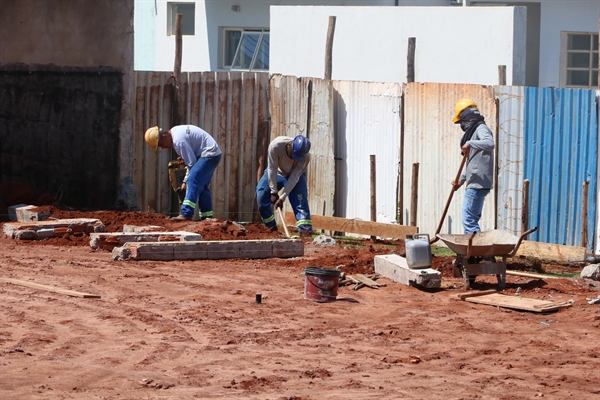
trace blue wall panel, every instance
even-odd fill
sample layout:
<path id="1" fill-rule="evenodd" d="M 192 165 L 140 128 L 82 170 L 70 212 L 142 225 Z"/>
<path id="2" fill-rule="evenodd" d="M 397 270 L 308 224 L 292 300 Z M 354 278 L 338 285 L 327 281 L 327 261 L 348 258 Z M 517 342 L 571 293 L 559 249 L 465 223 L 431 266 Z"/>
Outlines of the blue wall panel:
<path id="1" fill-rule="evenodd" d="M 524 120 L 524 179 L 530 180 L 529 207 L 529 227 L 537 226 L 539 230 L 528 238 L 529 240 L 575 246 L 581 246 L 583 181 L 589 181 L 588 214 L 588 250 L 593 246 L 596 215 L 596 200 L 598 149 L 598 120 L 595 90 L 543 88 L 529 88 L 525 88 Z"/>

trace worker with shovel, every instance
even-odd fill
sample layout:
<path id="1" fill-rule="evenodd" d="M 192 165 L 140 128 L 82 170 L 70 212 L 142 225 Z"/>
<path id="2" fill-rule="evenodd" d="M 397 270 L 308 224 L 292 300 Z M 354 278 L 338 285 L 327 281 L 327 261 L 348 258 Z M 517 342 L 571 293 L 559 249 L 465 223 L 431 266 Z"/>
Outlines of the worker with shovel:
<path id="1" fill-rule="evenodd" d="M 483 208 L 485 198 L 493 187 L 494 167 L 494 151 L 495 145 L 491 129 L 485 124 L 484 117 L 480 114 L 477 104 L 470 99 L 462 99 L 455 105 L 455 116 L 452 122 L 459 124 L 464 133 L 460 141 L 461 153 L 466 159 L 466 167 L 461 173 L 459 180 L 452 181 L 453 190 L 455 191 L 466 183 L 466 190 L 462 210 L 462 221 L 465 234 L 480 232 L 479 222 Z"/>
<path id="2" fill-rule="evenodd" d="M 165 131 L 156 126 L 148 129 L 145 133 L 145 142 L 156 151 L 158 147 L 165 148 L 173 148 L 187 167 L 181 190 L 186 191 L 179 216 L 170 218 L 175 221 L 183 221 L 192 219 L 196 207 L 198 204 L 200 219 L 213 217 L 212 197 L 209 189 L 209 185 L 214 172 L 222 157 L 222 153 L 217 143 L 209 133 L 194 125 L 179 125 Z"/>
<path id="3" fill-rule="evenodd" d="M 311 158 L 310 152 L 311 144 L 306 137 L 299 135 L 294 138 L 283 136 L 275 138 L 270 144 L 268 150 L 268 165 L 256 188 L 258 206 L 262 221 L 265 225 L 273 230 L 277 229 L 273 208 L 281 209 L 286 198 L 288 198 L 295 214 L 298 232 L 302 236 L 312 234 L 312 223 L 310 215 L 306 177 L 306 170 Z"/>

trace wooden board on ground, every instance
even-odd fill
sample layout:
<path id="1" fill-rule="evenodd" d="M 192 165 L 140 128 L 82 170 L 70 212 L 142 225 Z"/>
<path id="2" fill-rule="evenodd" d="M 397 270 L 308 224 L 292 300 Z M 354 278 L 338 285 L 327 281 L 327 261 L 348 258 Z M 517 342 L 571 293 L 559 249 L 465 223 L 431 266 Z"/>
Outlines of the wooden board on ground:
<path id="1" fill-rule="evenodd" d="M 385 238 L 405 239 L 407 234 L 414 234 L 419 232 L 417 227 L 367 221 L 315 215 L 311 215 L 314 230 L 320 229 L 325 230 L 339 232 L 344 232 L 374 236 Z M 285 212 L 285 221 L 287 225 L 295 226 L 296 222 L 295 215 L 291 212 Z"/>
<path id="2" fill-rule="evenodd" d="M 586 256 L 586 247 L 569 246 L 547 243 L 537 242 L 524 240 L 521 244 L 517 252 L 517 256 L 524 256 L 556 261 L 566 262 L 570 260 L 584 260 Z"/>
<path id="3" fill-rule="evenodd" d="M 80 292 L 72 290 L 64 289 L 48 285 L 39 284 L 37 283 L 9 278 L 0 278 L 0 281 L 30 288 L 39 289 L 66 295 L 74 297 L 89 298 L 101 298 L 101 296 L 87 293 Z"/>
<path id="4" fill-rule="evenodd" d="M 567 302 L 557 302 L 528 298 L 524 298 L 514 295 L 506 295 L 498 293 L 490 293 L 480 294 L 483 292 L 473 292 L 470 296 L 469 293 L 460 295 L 461 300 L 481 304 L 528 311 L 535 312 L 546 312 L 558 310 L 559 308 L 572 306 Z"/>
<path id="5" fill-rule="evenodd" d="M 526 277 L 537 279 L 557 279 L 560 277 L 548 276 L 539 274 L 531 273 L 525 273 L 517 271 L 506 271 L 506 274 L 509 275 L 517 276 Z"/>

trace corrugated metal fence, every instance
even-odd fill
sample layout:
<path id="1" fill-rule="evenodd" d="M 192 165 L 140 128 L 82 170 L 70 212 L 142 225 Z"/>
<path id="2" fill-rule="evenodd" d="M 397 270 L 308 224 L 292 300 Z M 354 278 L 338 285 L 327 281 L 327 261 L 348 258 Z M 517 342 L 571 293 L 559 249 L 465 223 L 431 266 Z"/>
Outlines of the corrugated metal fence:
<path id="1" fill-rule="evenodd" d="M 421 232 L 434 234 L 451 191 L 450 183 L 454 178 L 461 160 L 459 145 L 462 130 L 451 122 L 456 100 L 466 97 L 476 101 L 496 139 L 497 180 L 494 191 L 486 200 L 480 227 L 485 230 L 499 228 L 520 236 L 524 178 L 530 180 L 529 225 L 541 228 L 531 240 L 577 246 L 581 245 L 582 185 L 585 180 L 589 184 L 587 244 L 590 249 L 596 238 L 598 148 L 597 92 L 593 90 L 582 90 L 426 83 L 406 83 L 403 88 L 397 83 L 326 81 L 321 79 L 246 73 L 187 73 L 182 81 L 186 122 L 198 125 L 214 135 L 225 154 L 211 185 L 217 217 L 246 221 L 256 220 L 254 192 L 258 176 L 266 166 L 265 153 L 269 141 L 280 135 L 305 135 L 311 139 L 313 159 L 308 174 L 311 213 L 370 220 L 370 155 L 376 155 L 377 222 L 395 222 L 399 210 L 404 224 L 409 224 L 412 166 L 419 162 L 419 175 L 417 224 Z M 173 155 L 158 151 L 157 155 L 143 143 L 143 134 L 146 128 L 157 124 L 164 128 L 170 119 L 171 95 L 170 73 L 136 72 L 136 160 L 135 181 L 140 189 L 140 206 L 167 213 L 173 201 L 168 181 L 166 165 Z M 462 233 L 461 208 L 464 189 L 455 193 L 442 229 L 442 233 Z M 400 199 L 403 207 L 397 210 Z"/>

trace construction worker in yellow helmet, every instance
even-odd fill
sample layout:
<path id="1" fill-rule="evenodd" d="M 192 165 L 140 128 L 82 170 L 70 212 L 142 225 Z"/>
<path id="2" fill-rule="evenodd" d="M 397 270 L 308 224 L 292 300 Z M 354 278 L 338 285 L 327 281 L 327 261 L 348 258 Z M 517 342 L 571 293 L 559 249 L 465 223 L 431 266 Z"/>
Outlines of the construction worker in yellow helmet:
<path id="1" fill-rule="evenodd" d="M 181 190 L 185 190 L 185 195 L 179 216 L 170 219 L 177 221 L 184 221 L 192 219 L 196 206 L 198 206 L 201 220 L 213 217 L 213 210 L 212 199 L 209 187 L 213 174 L 221 159 L 222 153 L 217 143 L 209 133 L 194 125 L 178 125 L 167 131 L 161 129 L 157 126 L 149 128 L 145 133 L 144 138 L 147 144 L 155 150 L 159 148 L 173 148 L 187 167 Z"/>
<path id="2" fill-rule="evenodd" d="M 470 99 L 462 99 L 456 103 L 453 123 L 459 124 L 464 133 L 460 142 L 461 154 L 467 157 L 466 165 L 458 181 L 452 181 L 453 190 L 458 190 L 462 185 L 466 184 L 465 196 L 462 209 L 462 221 L 465 234 L 481 231 L 479 224 L 484 204 L 485 198 L 493 187 L 494 179 L 494 152 L 495 144 L 492 132 L 486 124 L 484 118 L 481 114 L 476 103 Z"/>

